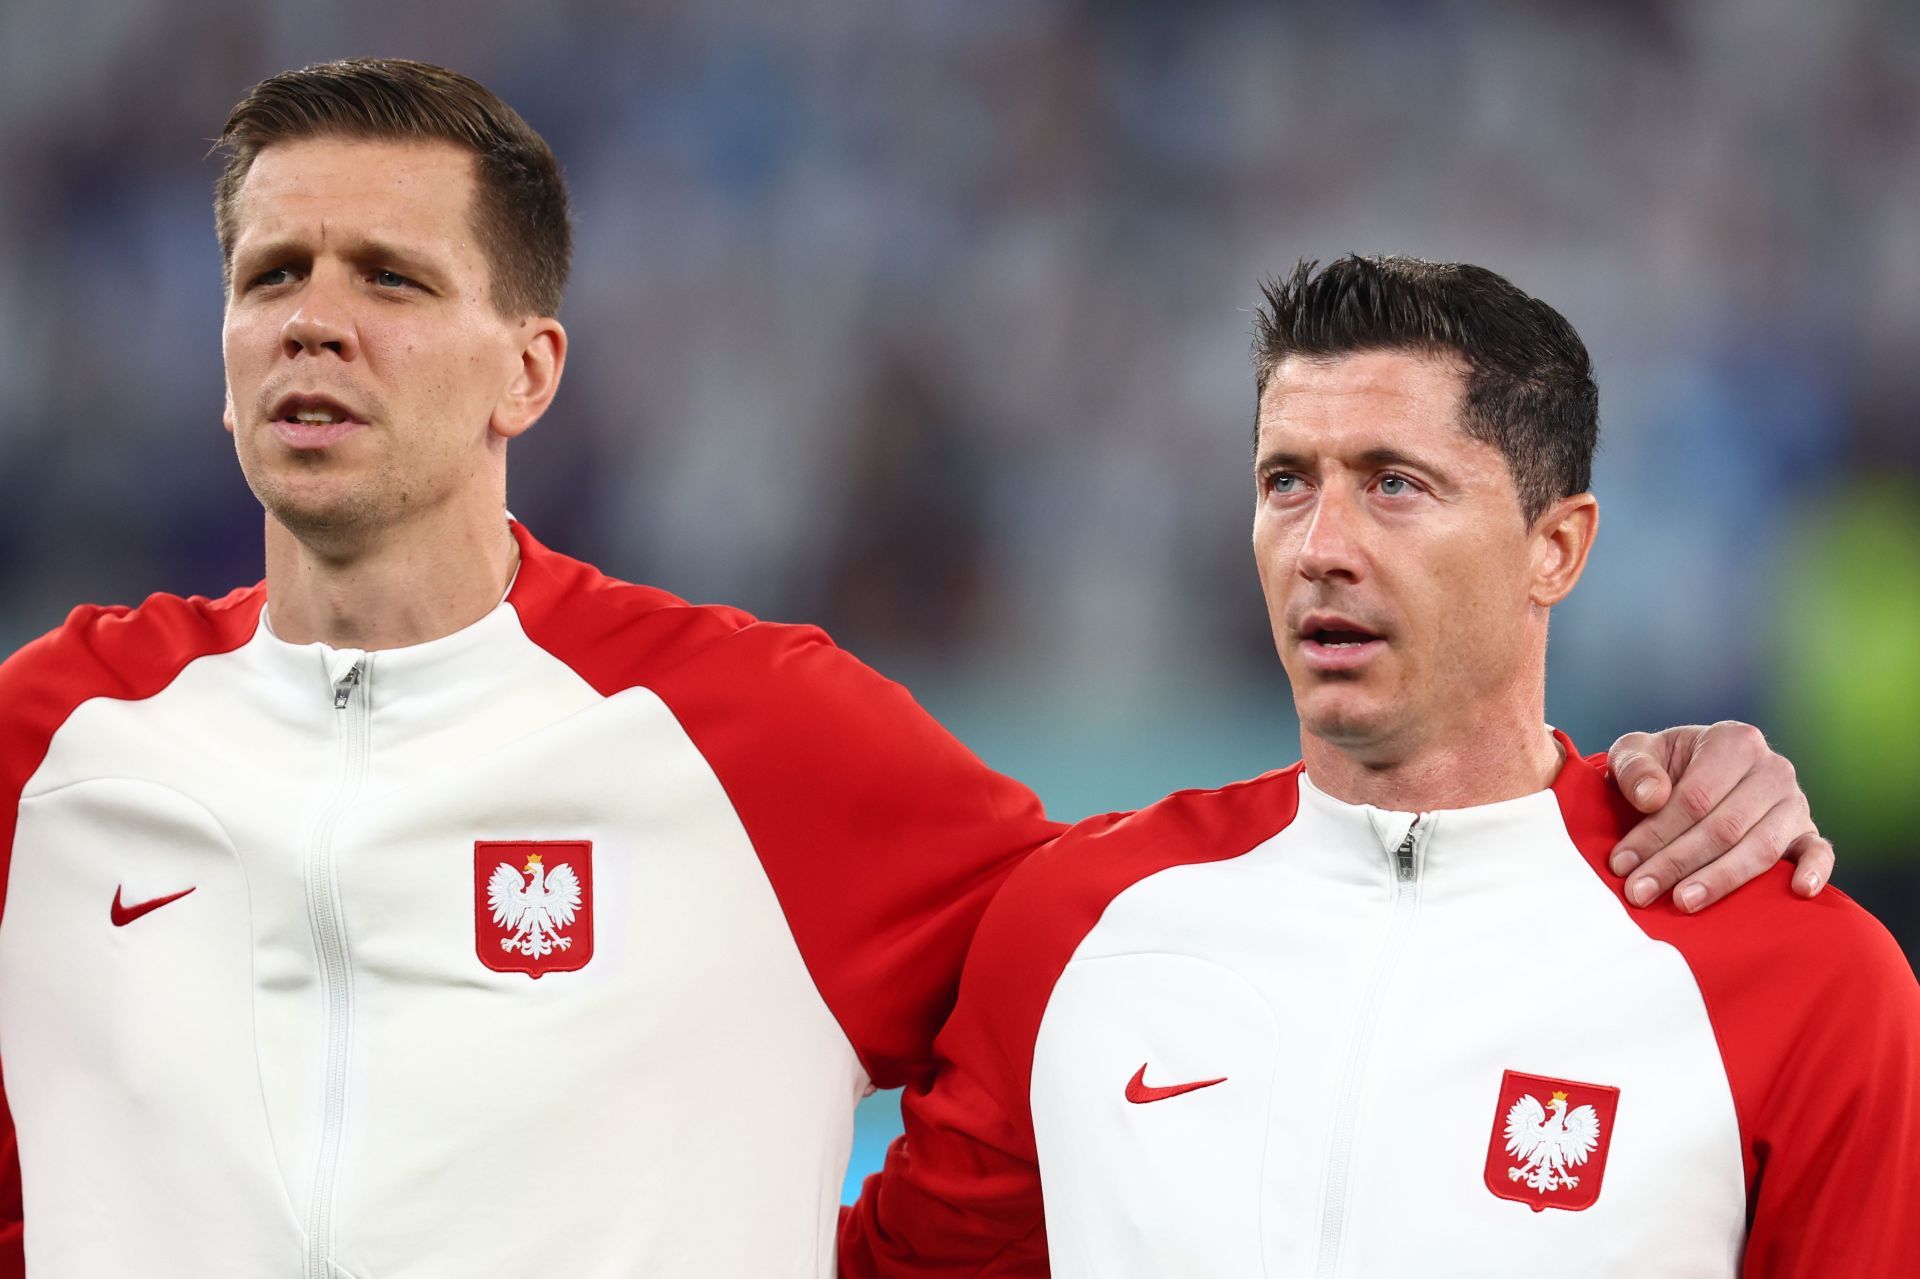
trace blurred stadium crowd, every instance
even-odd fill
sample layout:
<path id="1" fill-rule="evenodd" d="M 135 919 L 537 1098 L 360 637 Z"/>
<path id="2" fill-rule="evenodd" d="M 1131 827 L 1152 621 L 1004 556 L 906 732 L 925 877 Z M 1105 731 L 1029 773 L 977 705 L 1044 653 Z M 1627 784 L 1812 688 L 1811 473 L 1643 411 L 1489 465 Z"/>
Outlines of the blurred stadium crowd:
<path id="1" fill-rule="evenodd" d="M 1556 621 L 1550 713 L 1591 750 L 1626 728 L 1734 716 L 1758 721 L 1794 754 L 1852 888 L 1916 951 L 1920 942 L 1920 46 L 1920 8 L 1900 0 L 1588 0 L 1578 3 L 1069 3 L 1059 0 L 396 4 L 309 6 L 106 0 L 72 10 L 33 0 L 0 12 L 0 644 L 11 650 L 82 601 L 133 601 L 151 589 L 214 593 L 258 577 L 258 516 L 220 430 L 220 282 L 204 151 L 234 98 L 275 69 L 360 52 L 426 57 L 475 74 L 552 141 L 573 183 L 578 232 L 568 382 L 547 421 L 515 451 L 513 508 L 549 544 L 690 597 L 813 622 L 912 687 L 991 760 L 1034 782 L 1061 816 L 1143 802 L 1179 784 L 1217 784 L 1291 759 L 1294 731 L 1247 551 L 1252 386 L 1246 356 L 1256 281 L 1302 257 L 1389 250 L 1484 263 L 1561 308 L 1589 341 L 1601 369 L 1603 534 L 1587 579 Z"/>

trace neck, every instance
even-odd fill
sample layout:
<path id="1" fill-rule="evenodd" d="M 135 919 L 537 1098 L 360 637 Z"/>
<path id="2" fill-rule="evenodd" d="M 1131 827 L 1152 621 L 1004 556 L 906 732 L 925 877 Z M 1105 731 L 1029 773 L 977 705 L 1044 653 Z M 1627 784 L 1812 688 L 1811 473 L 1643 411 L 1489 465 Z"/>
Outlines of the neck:
<path id="1" fill-rule="evenodd" d="M 409 646 L 440 638 L 476 622 L 497 607 L 518 565 L 518 546 L 499 508 L 480 516 L 435 522 L 434 527 L 391 530 L 352 549 L 316 548 L 303 543 L 271 514 L 266 517 L 266 563 L 270 618 L 275 635 L 293 644 L 321 642 L 333 647 L 378 650 Z"/>
<path id="2" fill-rule="evenodd" d="M 1536 705 L 1483 716 L 1469 725 L 1450 725 L 1445 734 L 1408 749 L 1377 748 L 1361 751 L 1349 745 L 1338 745 L 1302 730 L 1302 753 L 1308 775 L 1320 790 L 1338 800 L 1404 812 L 1419 812 L 1477 806 L 1517 798 L 1549 787 L 1560 769 L 1564 752 L 1544 723 L 1544 692 Z"/>

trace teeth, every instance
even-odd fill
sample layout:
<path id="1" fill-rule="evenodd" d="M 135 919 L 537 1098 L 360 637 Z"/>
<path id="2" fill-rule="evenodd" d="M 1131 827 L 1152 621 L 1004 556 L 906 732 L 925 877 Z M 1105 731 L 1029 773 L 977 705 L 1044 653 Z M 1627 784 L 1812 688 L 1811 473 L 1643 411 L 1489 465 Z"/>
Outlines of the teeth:
<path id="1" fill-rule="evenodd" d="M 331 410 L 325 409 L 303 409 L 296 412 L 293 416 L 294 420 L 307 424 L 332 424 L 344 420 L 340 415 Z"/>

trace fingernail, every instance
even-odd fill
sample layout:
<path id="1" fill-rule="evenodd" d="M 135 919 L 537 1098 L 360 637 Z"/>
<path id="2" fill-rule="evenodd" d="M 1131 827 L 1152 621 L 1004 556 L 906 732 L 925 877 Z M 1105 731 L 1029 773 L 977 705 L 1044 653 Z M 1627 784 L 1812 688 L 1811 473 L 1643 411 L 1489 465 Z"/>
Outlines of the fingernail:
<path id="1" fill-rule="evenodd" d="M 1613 854 L 1610 863 L 1611 870 L 1616 876 L 1624 877 L 1641 863 L 1641 856 L 1629 849 L 1620 849 Z"/>
<path id="2" fill-rule="evenodd" d="M 1822 881 L 1819 872 L 1808 872 L 1804 878 L 1808 894 L 1811 895 L 1817 892 L 1821 886 Z"/>
<path id="3" fill-rule="evenodd" d="M 1651 778 L 1644 778 L 1634 786 L 1634 796 L 1636 800 L 1643 803 L 1651 800 L 1657 789 L 1655 781 Z"/>
<path id="4" fill-rule="evenodd" d="M 1645 906 L 1656 896 L 1658 889 L 1654 880 L 1648 877 L 1642 877 L 1629 883 L 1627 890 L 1628 899 L 1636 906 Z"/>
<path id="5" fill-rule="evenodd" d="M 1703 903 L 1707 894 L 1707 889 L 1702 885 L 1696 883 L 1687 885 L 1680 890 L 1679 899 L 1682 908 L 1689 912 L 1697 910 Z"/>

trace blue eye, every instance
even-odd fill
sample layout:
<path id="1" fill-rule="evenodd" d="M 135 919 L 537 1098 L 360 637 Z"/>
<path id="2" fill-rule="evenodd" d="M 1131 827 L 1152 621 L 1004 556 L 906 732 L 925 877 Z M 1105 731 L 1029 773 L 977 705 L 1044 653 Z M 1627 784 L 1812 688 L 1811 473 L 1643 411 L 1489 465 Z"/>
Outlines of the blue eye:
<path id="1" fill-rule="evenodd" d="M 380 270 L 374 274 L 375 283 L 383 288 L 399 288 L 411 286 L 412 281 L 391 270 Z"/>
<path id="2" fill-rule="evenodd" d="M 1411 482 L 1404 477 L 1390 474 L 1381 478 L 1380 485 L 1381 492 L 1388 496 L 1399 496 L 1412 491 Z"/>
<path id="3" fill-rule="evenodd" d="M 1274 493 L 1285 494 L 1295 492 L 1300 477 L 1292 474 L 1280 473 L 1270 477 L 1268 483 L 1269 490 Z"/>

